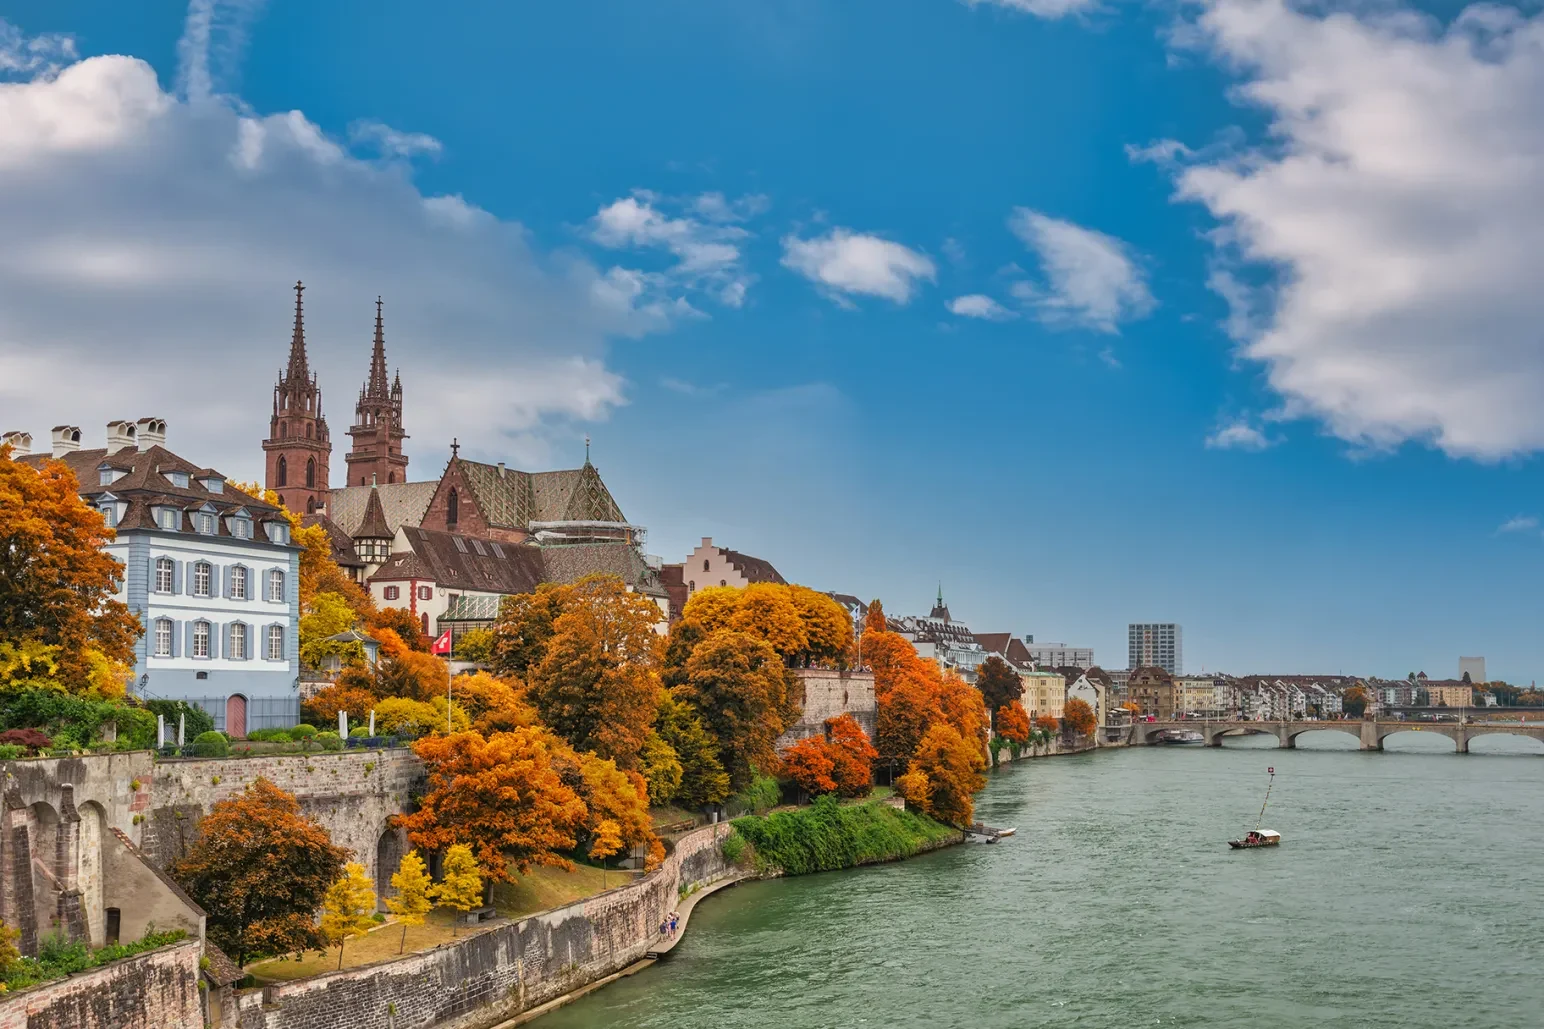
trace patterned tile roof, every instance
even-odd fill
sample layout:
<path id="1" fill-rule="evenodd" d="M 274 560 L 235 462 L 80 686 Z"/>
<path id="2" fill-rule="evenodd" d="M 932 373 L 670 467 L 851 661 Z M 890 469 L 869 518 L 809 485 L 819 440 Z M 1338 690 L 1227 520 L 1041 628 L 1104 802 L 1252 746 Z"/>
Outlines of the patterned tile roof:
<path id="1" fill-rule="evenodd" d="M 594 467 L 588 464 L 579 469 L 529 473 L 495 465 L 456 458 L 463 476 L 472 490 L 479 508 L 492 527 L 524 530 L 533 522 L 584 521 L 626 522 L 625 518 Z"/>
<path id="2" fill-rule="evenodd" d="M 330 491 L 326 514 L 350 537 L 357 537 L 365 519 L 372 491 L 378 494 L 386 525 L 393 535 L 403 525 L 419 526 L 439 485 L 437 479 L 425 482 L 414 482 L 337 488 Z"/>

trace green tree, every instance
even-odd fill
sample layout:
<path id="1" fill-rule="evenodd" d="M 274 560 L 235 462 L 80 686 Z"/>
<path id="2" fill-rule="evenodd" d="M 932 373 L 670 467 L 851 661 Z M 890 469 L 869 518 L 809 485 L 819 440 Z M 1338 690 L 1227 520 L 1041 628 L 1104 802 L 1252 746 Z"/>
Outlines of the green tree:
<path id="1" fill-rule="evenodd" d="M 651 729 L 645 740 L 640 756 L 640 770 L 647 784 L 650 804 L 663 805 L 670 803 L 680 790 L 683 777 L 683 766 L 675 749 L 661 737 L 656 729 Z"/>
<path id="2" fill-rule="evenodd" d="M 342 967 L 344 947 L 347 938 L 365 933 L 374 925 L 373 915 L 376 907 L 376 898 L 372 884 L 362 864 L 350 862 L 345 866 L 343 875 L 329 887 L 325 895 L 320 926 L 323 933 L 330 942 L 336 942 L 339 947 L 338 969 Z"/>
<path id="3" fill-rule="evenodd" d="M 676 689 L 677 698 L 691 703 L 719 746 L 719 757 L 729 775 L 731 791 L 740 789 L 751 781 L 755 767 L 777 768 L 775 742 L 791 717 L 786 669 L 779 655 L 767 641 L 743 633 L 727 630 L 714 633 L 696 647 L 687 665 L 688 681 Z"/>
<path id="4" fill-rule="evenodd" d="M 358 617 L 357 613 L 342 595 L 329 592 L 315 594 L 299 625 L 300 653 L 302 662 L 309 668 L 322 668 L 328 658 L 337 657 L 345 664 L 361 664 L 366 660 L 362 643 L 356 641 L 344 643 L 329 638 L 355 627 Z"/>
<path id="5" fill-rule="evenodd" d="M 1003 706 L 1018 701 L 1025 690 L 1018 674 L 1000 656 L 992 655 L 978 667 L 976 687 L 980 692 L 992 717 L 992 728 L 996 728 L 996 712 Z"/>
<path id="6" fill-rule="evenodd" d="M 207 936 L 243 966 L 250 955 L 320 949 L 329 942 L 314 920 L 315 911 L 342 872 L 347 852 L 332 844 L 324 827 L 302 815 L 295 797 L 260 777 L 240 795 L 217 803 L 198 825 L 200 834 L 196 843 L 167 869 L 172 878 L 207 912 Z"/>
<path id="7" fill-rule="evenodd" d="M 564 608 L 565 587 L 549 583 L 541 585 L 535 593 L 506 596 L 501 603 L 499 618 L 493 627 L 491 666 L 495 674 L 523 679 L 529 669 L 540 663 L 545 656 L 548 642 L 555 633 L 553 624 Z"/>
<path id="8" fill-rule="evenodd" d="M 492 664 L 494 651 L 493 647 L 494 639 L 493 632 L 489 629 L 472 629 L 462 633 L 456 645 L 455 656 L 460 660 L 484 666 Z"/>
<path id="9" fill-rule="evenodd" d="M 718 745 L 689 703 L 666 693 L 660 701 L 656 730 L 662 741 L 674 751 L 681 767 L 680 782 L 673 798 L 676 803 L 691 810 L 721 803 L 731 795 L 729 777 L 720 761 Z"/>
<path id="10" fill-rule="evenodd" d="M 481 905 L 483 894 L 483 880 L 476 860 L 469 847 L 461 843 L 450 847 L 446 854 L 441 882 L 432 887 L 433 898 L 439 903 L 465 913 Z"/>
<path id="11" fill-rule="evenodd" d="M 403 928 L 399 948 L 399 955 L 405 950 L 405 937 L 408 926 L 422 926 L 432 906 L 430 894 L 432 885 L 424 862 L 416 850 L 409 850 L 400 861 L 398 870 L 393 874 L 390 881 L 396 895 L 385 900 L 387 910 L 397 917 Z"/>

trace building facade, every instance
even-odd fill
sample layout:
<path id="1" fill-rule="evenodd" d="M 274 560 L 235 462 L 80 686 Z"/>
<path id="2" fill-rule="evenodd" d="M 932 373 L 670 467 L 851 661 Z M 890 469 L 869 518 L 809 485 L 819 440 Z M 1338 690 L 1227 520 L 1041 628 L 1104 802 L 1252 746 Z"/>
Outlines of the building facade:
<path id="1" fill-rule="evenodd" d="M 346 459 L 347 485 L 361 486 L 407 482 L 408 457 L 403 451 L 403 442 L 408 437 L 402 426 L 402 388 L 399 373 L 388 386 L 381 300 L 378 296 L 370 369 L 357 401 L 354 424 L 350 427 L 351 447 Z"/>
<path id="2" fill-rule="evenodd" d="M 265 487 L 277 492 L 286 508 L 294 512 L 310 514 L 324 506 L 328 490 L 331 443 L 322 407 L 322 394 L 315 375 L 309 369 L 304 333 L 302 294 L 305 286 L 297 281 L 294 324 L 288 362 L 275 387 L 269 437 L 262 443 L 265 454 Z"/>
<path id="3" fill-rule="evenodd" d="M 1025 637 L 1024 645 L 1033 665 L 1044 668 L 1068 668 L 1087 669 L 1095 665 L 1092 648 L 1075 647 L 1062 643 L 1035 642 L 1033 635 Z"/>
<path id="4" fill-rule="evenodd" d="M 1136 704 L 1140 716 L 1165 721 L 1173 719 L 1176 712 L 1174 679 L 1167 670 L 1157 666 L 1143 666 L 1131 671 L 1127 684 L 1127 695 L 1129 702 Z"/>
<path id="5" fill-rule="evenodd" d="M 1131 623 L 1128 627 L 1128 668 L 1135 669 L 1152 666 L 1161 668 L 1172 676 L 1179 675 L 1183 673 L 1182 632 L 1181 626 L 1175 623 Z"/>
<path id="6" fill-rule="evenodd" d="M 1108 725 L 1107 685 L 1101 677 L 1091 676 L 1086 671 L 1066 683 L 1065 694 L 1067 700 L 1078 699 L 1089 705 L 1094 713 L 1098 726 Z"/>
<path id="7" fill-rule="evenodd" d="M 1020 680 L 1025 690 L 1020 700 L 1032 722 L 1039 717 L 1046 716 L 1059 720 L 1063 717 L 1067 691 L 1066 680 L 1060 673 L 1045 671 L 1030 671 L 1020 670 Z"/>
<path id="8" fill-rule="evenodd" d="M 290 524 L 280 509 L 231 487 L 219 472 L 183 459 L 165 448 L 166 422 L 155 419 L 108 422 L 105 447 L 82 450 L 80 429 L 68 425 L 55 428 L 53 454 L 76 474 L 82 498 L 101 513 L 117 535 L 105 549 L 125 567 L 119 598 L 140 618 L 145 631 L 135 647 L 132 692 L 146 699 L 184 700 L 208 710 L 218 728 L 238 738 L 255 729 L 296 725 L 299 714 L 298 680 L 299 552 L 289 539 Z M 17 457 L 40 466 L 46 455 Z"/>

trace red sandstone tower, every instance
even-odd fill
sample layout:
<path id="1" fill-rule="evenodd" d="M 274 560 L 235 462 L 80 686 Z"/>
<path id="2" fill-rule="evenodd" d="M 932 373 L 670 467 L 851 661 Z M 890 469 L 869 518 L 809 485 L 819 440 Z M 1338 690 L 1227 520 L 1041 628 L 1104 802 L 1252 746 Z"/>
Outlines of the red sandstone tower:
<path id="1" fill-rule="evenodd" d="M 295 317 L 288 367 L 281 374 L 275 389 L 269 438 L 263 442 L 266 458 L 265 486 L 278 492 L 285 506 L 293 512 L 311 513 L 326 505 L 331 444 L 326 421 L 322 414 L 321 392 L 314 374 L 309 370 L 303 326 L 302 283 L 297 281 Z"/>
<path id="2" fill-rule="evenodd" d="M 408 459 L 402 452 L 402 441 L 409 437 L 402 428 L 402 392 L 399 374 L 388 387 L 383 331 L 382 302 L 378 296 L 373 351 L 368 379 L 360 393 L 356 408 L 355 424 L 348 430 L 353 443 L 347 457 L 347 486 L 360 486 L 405 482 Z"/>

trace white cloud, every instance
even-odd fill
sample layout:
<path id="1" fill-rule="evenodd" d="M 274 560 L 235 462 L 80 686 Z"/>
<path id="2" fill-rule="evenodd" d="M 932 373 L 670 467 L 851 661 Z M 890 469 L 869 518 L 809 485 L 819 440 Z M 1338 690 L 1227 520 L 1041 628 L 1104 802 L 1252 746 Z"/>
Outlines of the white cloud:
<path id="1" fill-rule="evenodd" d="M 834 300 L 845 303 L 844 294 L 878 296 L 902 304 L 908 303 L 918 283 L 936 281 L 936 267 L 931 259 L 900 244 L 872 234 L 856 233 L 846 228 L 837 228 L 824 235 L 806 240 L 791 234 L 783 239 L 783 265 L 823 287 Z"/>
<path id="2" fill-rule="evenodd" d="M 1544 349 L 1540 345 L 1544 298 L 1537 279 L 1544 239 L 1544 17 L 1491 6 L 1473 6 L 1445 25 L 1411 11 L 1367 8 L 1321 16 L 1277 0 L 1208 0 L 1193 32 L 1243 78 L 1238 94 L 1269 117 L 1268 141 L 1221 158 L 1203 155 L 1178 174 L 1178 196 L 1204 204 L 1221 222 L 1219 252 L 1246 270 L 1278 272 L 1265 287 L 1246 292 L 1242 275 L 1219 280 L 1247 309 L 1236 325 L 1243 355 L 1266 365 L 1269 384 L 1285 398 L 1285 414 L 1321 419 L 1335 435 L 1366 448 L 1391 448 L 1407 440 L 1427 441 L 1450 455 L 1495 459 L 1544 447 Z"/>
<path id="3" fill-rule="evenodd" d="M 763 198 L 748 197 L 732 203 L 717 193 L 704 194 L 686 205 L 704 217 L 669 216 L 661 208 L 671 201 L 651 192 L 641 190 L 601 208 L 591 220 L 588 233 L 593 241 L 606 248 L 661 249 L 676 257 L 676 264 L 647 281 L 659 290 L 656 300 L 674 295 L 677 300 L 687 291 L 704 291 L 726 306 L 740 308 L 754 279 L 744 268 L 742 245 L 751 232 L 729 222 L 745 219 L 762 209 Z"/>
<path id="4" fill-rule="evenodd" d="M 0 18 L 0 77 L 16 76 L 51 75 L 64 65 L 73 62 L 77 55 L 74 40 L 67 35 L 51 34 L 27 37 L 16 27 Z"/>
<path id="5" fill-rule="evenodd" d="M 1016 314 L 989 296 L 982 294 L 970 294 L 954 298 L 947 306 L 951 313 L 960 316 L 996 321 L 1005 321 L 1015 318 Z"/>
<path id="6" fill-rule="evenodd" d="M 182 97 L 192 103 L 202 104 L 230 87 L 246 45 L 250 25 L 265 5 L 265 0 L 189 0 L 183 35 L 178 43 L 178 87 Z"/>
<path id="7" fill-rule="evenodd" d="M 361 120 L 351 124 L 349 128 L 350 139 L 357 144 L 372 146 L 384 157 L 439 156 L 443 149 L 441 142 L 433 136 L 422 133 L 401 131 L 379 121 Z"/>
<path id="8" fill-rule="evenodd" d="M 1251 425 L 1244 419 L 1237 419 L 1222 424 L 1206 438 L 1205 444 L 1208 448 L 1215 449 L 1263 450 L 1270 446 L 1271 442 L 1261 430 Z"/>
<path id="9" fill-rule="evenodd" d="M 260 116 L 212 96 L 195 104 L 162 91 L 150 65 L 128 56 L 92 57 L 22 82 L 0 84 L 0 297 L 0 427 L 46 434 L 48 426 L 69 422 L 97 439 L 107 419 L 155 414 L 171 421 L 171 444 L 192 458 L 246 478 L 258 476 L 273 383 L 288 351 L 295 279 L 304 279 L 309 347 L 338 440 L 351 415 L 348 402 L 366 373 L 375 296 L 384 294 L 388 359 L 401 369 L 413 468 L 431 475 L 453 435 L 472 451 L 499 454 L 510 440 L 526 446 L 575 420 L 601 419 L 625 398 L 623 381 L 605 365 L 610 339 L 661 325 L 660 313 L 598 296 L 608 277 L 574 254 L 542 252 L 521 225 L 500 219 L 457 196 L 424 196 L 402 164 L 358 160 L 299 112 Z"/>
<path id="10" fill-rule="evenodd" d="M 1048 19 L 1056 19 L 1071 14 L 1095 11 L 1099 6 L 1099 0 L 963 0 L 969 6 L 994 5 Z"/>
<path id="11" fill-rule="evenodd" d="M 1497 533 L 1531 532 L 1540 529 L 1540 520 L 1534 516 L 1518 515 L 1509 519 L 1497 528 Z"/>
<path id="12" fill-rule="evenodd" d="M 1011 289 L 1017 298 L 1036 309 L 1038 315 L 1048 323 L 1077 325 L 1109 333 L 1117 332 L 1119 322 L 1145 316 L 1155 306 L 1143 274 L 1124 243 L 1115 237 L 1020 206 L 1010 215 L 1009 228 L 1037 255 L 1045 283 L 1018 282 Z"/>

